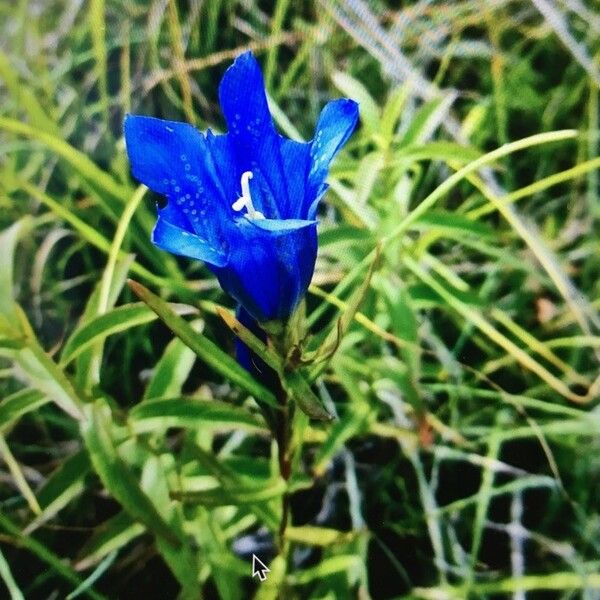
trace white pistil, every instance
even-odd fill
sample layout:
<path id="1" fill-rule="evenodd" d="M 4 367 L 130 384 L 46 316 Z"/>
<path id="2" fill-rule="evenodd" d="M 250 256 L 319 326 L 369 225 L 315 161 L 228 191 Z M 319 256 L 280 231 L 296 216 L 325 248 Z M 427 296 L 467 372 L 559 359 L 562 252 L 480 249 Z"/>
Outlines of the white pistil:
<path id="1" fill-rule="evenodd" d="M 246 208 L 247 212 L 245 216 L 249 219 L 265 219 L 264 215 L 259 211 L 255 210 L 251 197 L 249 184 L 249 180 L 252 179 L 253 175 L 251 171 L 245 171 L 241 177 L 241 182 L 242 196 L 231 205 L 234 211 L 239 212 Z"/>

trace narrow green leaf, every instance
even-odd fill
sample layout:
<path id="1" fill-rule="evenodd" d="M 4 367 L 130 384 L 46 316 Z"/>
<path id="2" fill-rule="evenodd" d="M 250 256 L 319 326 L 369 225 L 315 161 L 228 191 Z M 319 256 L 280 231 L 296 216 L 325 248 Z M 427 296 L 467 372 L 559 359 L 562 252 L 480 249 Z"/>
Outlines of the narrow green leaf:
<path id="1" fill-rule="evenodd" d="M 413 226 L 414 229 L 437 230 L 446 231 L 450 230 L 481 238 L 493 239 L 495 235 L 494 230 L 489 226 L 483 222 L 474 220 L 454 212 L 452 213 L 438 210 L 436 211 L 430 211 L 420 217 Z"/>
<path id="2" fill-rule="evenodd" d="M 535 592 L 544 592 L 560 591 L 567 592 L 575 590 L 586 592 L 593 590 L 600 590 L 600 574 L 595 573 L 563 572 L 555 572 L 546 574 L 534 575 L 528 575 L 517 577 L 513 576 L 493 581 L 485 581 L 473 584 L 471 588 L 473 594 L 482 597 L 506 597 L 513 596 L 518 593 Z M 468 592 L 465 586 L 446 586 L 442 589 L 438 588 L 414 588 L 413 592 L 416 598 L 433 599 L 443 597 L 453 600 L 463 600 Z M 549 594 L 550 597 L 569 597 L 573 594 Z"/>
<path id="3" fill-rule="evenodd" d="M 283 366 L 281 358 L 270 348 L 267 346 L 247 328 L 234 317 L 232 313 L 218 306 L 216 308 L 217 313 L 233 333 L 242 341 L 270 367 L 278 373 L 281 373 Z"/>
<path id="4" fill-rule="evenodd" d="M 27 376 L 31 385 L 50 398 L 64 411 L 75 419 L 80 420 L 82 416 L 81 412 L 82 400 L 67 377 L 51 358 L 35 343 L 29 343 L 26 348 L 16 353 L 16 361 Z"/>
<path id="5" fill-rule="evenodd" d="M 325 224 L 319 234 L 319 245 L 320 249 L 331 245 L 342 244 L 353 246 L 360 244 L 368 245 L 368 247 L 372 247 L 375 243 L 375 237 L 373 233 L 365 229 L 337 223 L 327 229 Z"/>
<path id="6" fill-rule="evenodd" d="M 188 377 L 196 359 L 194 352 L 189 348 L 177 337 L 170 341 L 159 360 L 154 367 L 151 378 L 144 392 L 144 400 L 159 398 L 176 397 L 181 395 L 182 387 Z M 199 319 L 190 322 L 190 326 L 197 332 L 202 332 L 204 322 Z"/>
<path id="7" fill-rule="evenodd" d="M 49 133 L 58 135 L 59 131 L 57 125 L 47 114 L 30 87 L 23 82 L 17 72 L 13 67 L 12 62 L 5 53 L 0 51 L 0 78 L 14 99 L 15 105 L 24 110 L 33 126 Z"/>
<path id="8" fill-rule="evenodd" d="M 312 390 L 309 384 L 299 371 L 289 371 L 284 374 L 282 383 L 287 392 L 293 399 L 301 410 L 310 418 L 317 420 L 329 422 L 333 420 L 333 416 L 328 413 L 320 399 Z"/>
<path id="9" fill-rule="evenodd" d="M 287 486 L 284 480 L 278 480 L 270 485 L 232 486 L 227 488 L 223 487 L 218 487 L 213 489 L 198 491 L 174 491 L 170 494 L 173 498 L 181 501 L 213 507 L 218 506 L 253 504 L 270 500 L 281 497 L 287 491 Z"/>
<path id="10" fill-rule="evenodd" d="M 337 544 L 345 544 L 350 542 L 356 538 L 358 533 L 354 531 L 344 532 L 336 529 L 306 525 L 298 527 L 290 526 L 286 529 L 285 536 L 289 540 L 294 542 L 312 546 L 327 546 Z"/>
<path id="11" fill-rule="evenodd" d="M 143 534 L 146 529 L 143 524 L 133 521 L 129 514 L 125 511 L 121 511 L 106 521 L 95 530 L 93 535 L 86 543 L 79 553 L 80 557 L 75 565 L 78 570 L 85 570 L 100 562 L 107 556 L 123 547 L 137 537 Z"/>
<path id="12" fill-rule="evenodd" d="M 394 152 L 394 163 L 397 161 L 403 163 L 408 159 L 417 161 L 426 160 L 439 160 L 447 162 L 454 161 L 462 163 L 467 163 L 481 157 L 482 153 L 475 148 L 448 141 L 432 141 L 425 144 L 412 144 L 401 147 Z"/>
<path id="13" fill-rule="evenodd" d="M 194 544 L 189 543 L 184 527 L 183 508 L 180 503 L 173 502 L 170 493 L 169 480 L 179 480 L 179 474 L 173 455 L 165 453 L 158 455 L 150 454 L 144 462 L 140 485 L 143 492 L 150 498 L 160 514 L 164 517 L 174 535 L 182 541 L 181 545 L 175 546 L 163 538 L 157 537 L 157 549 L 182 587 L 179 597 L 183 600 L 196 600 L 198 595 L 199 575 L 199 563 L 197 551 Z"/>
<path id="14" fill-rule="evenodd" d="M 135 433 L 142 433 L 158 430 L 165 430 L 172 427 L 191 428 L 197 428 L 201 426 L 203 429 L 219 431 L 235 429 L 257 432 L 266 432 L 265 428 L 260 421 L 245 409 L 216 400 L 204 400 L 184 398 L 150 400 L 140 403 L 129 412 L 129 423 Z"/>
<path id="15" fill-rule="evenodd" d="M 318 565 L 297 572 L 288 576 L 290 580 L 294 585 L 303 585 L 316 580 L 322 580 L 336 573 L 346 572 L 354 578 L 364 569 L 364 563 L 360 556 L 354 555 L 339 555 L 328 558 L 322 559 Z"/>
<path id="16" fill-rule="evenodd" d="M 86 592 L 109 568 L 117 557 L 117 552 L 113 552 L 112 554 L 104 558 L 104 559 L 98 566 L 77 588 L 66 597 L 66 600 L 73 600 Z"/>
<path id="17" fill-rule="evenodd" d="M 0 458 L 7 466 L 15 486 L 27 503 L 31 511 L 38 516 L 42 512 L 37 500 L 24 474 L 19 461 L 15 458 L 4 437 L 0 434 Z"/>
<path id="18" fill-rule="evenodd" d="M 354 292 L 347 303 L 347 307 L 337 321 L 335 327 L 332 327 L 326 337 L 319 345 L 319 349 L 311 353 L 308 353 L 307 359 L 316 362 L 311 373 L 310 380 L 315 381 L 318 376 L 326 369 L 331 359 L 338 348 L 341 341 L 349 329 L 361 304 L 365 298 L 371 284 L 372 277 L 379 261 L 379 248 L 378 246 L 368 272 L 363 282 Z"/>
<path id="19" fill-rule="evenodd" d="M 76 329 L 64 345 L 61 356 L 61 366 L 66 366 L 84 351 L 100 341 L 111 335 L 155 320 L 157 316 L 142 303 L 135 303 L 121 306 L 86 322 L 83 326 Z"/>
<path id="20" fill-rule="evenodd" d="M 49 566 L 51 570 L 55 572 L 68 582 L 75 586 L 79 586 L 82 581 L 78 574 L 69 567 L 62 559 L 46 548 L 43 544 L 32 537 L 22 533 L 19 527 L 15 524 L 2 512 L 0 512 L 0 529 L 14 538 L 14 543 L 24 548 L 33 554 L 43 562 Z M 93 600 L 107 600 L 106 597 L 89 587 L 85 593 Z"/>
<path id="21" fill-rule="evenodd" d="M 62 139 L 34 127 L 9 118 L 0 117 L 0 129 L 30 138 L 40 142 L 56 153 L 64 158 L 86 179 L 114 197 L 126 202 L 130 195 L 129 188 L 116 182 L 113 177 L 101 169 L 83 153 L 73 147 Z"/>
<path id="22" fill-rule="evenodd" d="M 37 498 L 42 510 L 41 514 L 36 517 L 25 530 L 28 534 L 53 517 L 73 499 L 85 490 L 85 479 L 90 469 L 89 457 L 84 451 L 80 451 L 63 461 L 58 468 L 51 474 L 37 494 Z"/>
<path id="23" fill-rule="evenodd" d="M 0 261 L 0 325 L 10 328 L 14 323 L 15 316 L 14 309 L 13 282 L 13 270 L 16 246 L 23 229 L 27 222 L 27 217 L 16 222 L 8 228 L 0 232 L 0 256 L 3 258 Z"/>
<path id="24" fill-rule="evenodd" d="M 366 402 L 353 402 L 352 409 L 347 411 L 345 415 L 332 426 L 325 441 L 319 448 L 312 469 L 315 474 L 320 475 L 324 472 L 333 456 L 340 451 L 344 443 L 352 437 L 367 429 L 369 414 L 370 413 L 369 406 Z"/>
<path id="25" fill-rule="evenodd" d="M 150 530 L 176 548 L 181 546 L 181 542 L 157 510 L 150 499 L 141 489 L 136 479 L 130 469 L 118 454 L 111 436 L 111 413 L 105 401 L 98 400 L 93 404 L 87 405 L 85 409 L 86 417 L 81 426 L 82 434 L 95 469 L 106 488 L 133 518 L 142 523 Z"/>
<path id="26" fill-rule="evenodd" d="M 12 575 L 10 567 L 3 554 L 0 549 L 0 578 L 3 580 L 10 595 L 11 600 L 25 600 L 23 595 Z"/>
<path id="27" fill-rule="evenodd" d="M 15 186 L 22 189 L 42 203 L 59 218 L 70 224 L 73 229 L 78 233 L 80 237 L 90 244 L 107 254 L 110 250 L 111 244 L 109 240 L 99 231 L 89 225 L 66 206 L 56 200 L 35 186 L 26 181 L 15 177 L 14 182 Z M 131 271 L 145 280 L 155 284 L 169 286 L 173 289 L 184 290 L 182 283 L 168 278 L 162 278 L 156 275 L 140 264 L 135 261 L 131 264 Z M 124 259 L 127 253 L 120 251 L 119 258 Z"/>
<path id="28" fill-rule="evenodd" d="M 281 596 L 281 591 L 285 585 L 286 565 L 286 561 L 284 556 L 278 554 L 268 565 L 270 571 L 265 581 L 261 583 L 256 592 L 253 600 L 278 600 Z"/>
<path id="29" fill-rule="evenodd" d="M 24 415 L 50 402 L 50 398 L 45 395 L 37 389 L 26 388 L 6 397 L 0 403 L 0 429 L 10 425 Z"/>
<path id="30" fill-rule="evenodd" d="M 65 366 L 87 349 L 97 342 L 117 333 L 154 321 L 158 316 L 142 303 L 133 303 L 120 306 L 104 314 L 98 316 L 88 321 L 81 327 L 75 330 L 64 346 L 61 357 L 61 366 Z M 184 305 L 170 305 L 176 314 L 185 315 L 197 313 L 197 310 L 192 307 Z"/>
<path id="31" fill-rule="evenodd" d="M 191 449 L 193 457 L 207 472 L 215 477 L 219 482 L 223 489 L 228 490 L 237 490 L 242 489 L 250 485 L 248 477 L 241 477 L 229 466 L 224 464 L 213 455 L 196 446 Z M 279 515 L 275 513 L 269 503 L 261 502 L 251 503 L 248 508 L 272 531 L 276 531 L 279 527 L 280 521 Z"/>
<path id="32" fill-rule="evenodd" d="M 441 121 L 439 113 L 441 111 L 447 112 L 450 108 L 447 98 L 443 97 L 438 97 L 427 102 L 421 106 L 411 121 L 410 125 L 402 137 L 401 146 L 407 146 L 412 144 L 421 143 L 433 132 L 432 128 L 437 126 Z"/>
<path id="33" fill-rule="evenodd" d="M 76 362 L 75 371 L 76 382 L 79 388 L 89 393 L 100 382 L 100 372 L 103 344 L 92 344 L 83 349 L 75 358 Z M 112 308 L 123 288 L 132 260 L 132 255 L 124 255 L 122 260 L 117 261 L 108 294 L 108 302 L 107 307 Z M 85 310 L 81 316 L 76 330 L 82 329 L 91 321 L 98 318 L 103 284 L 102 278 L 94 288 L 86 303 Z M 66 344 L 71 344 L 69 339 Z"/>
<path id="34" fill-rule="evenodd" d="M 397 364 L 394 360 L 388 361 L 379 361 L 382 367 L 390 365 L 391 378 L 399 388 L 405 398 L 419 414 L 423 414 L 424 408 L 422 394 L 419 390 L 419 383 L 421 376 L 421 354 L 418 342 L 418 321 L 407 289 L 403 286 L 394 285 L 388 280 L 382 278 L 378 283 L 387 308 L 393 333 L 400 339 L 404 340 L 409 343 L 399 351 L 402 359 L 402 368 L 394 368 Z"/>
<path id="35" fill-rule="evenodd" d="M 109 117 L 109 102 L 107 82 L 107 53 L 105 35 L 106 37 L 105 0 L 91 0 L 89 8 L 88 19 L 89 27 L 95 59 L 95 72 L 98 82 L 101 106 L 104 116 L 105 123 L 108 123 Z"/>
<path id="36" fill-rule="evenodd" d="M 19 349 L 8 351 L 9 357 L 17 363 L 30 386 L 49 398 L 53 401 L 65 412 L 78 421 L 82 418 L 81 408 L 83 401 L 66 375 L 39 344 L 36 339 L 29 337 L 23 341 Z M 23 314 L 21 319 L 26 319 Z M 24 326 L 29 328 L 28 324 Z M 18 305 L 14 306 L 19 309 Z"/>
<path id="37" fill-rule="evenodd" d="M 393 139 L 397 125 L 407 100 L 410 96 L 410 84 L 408 83 L 397 87 L 391 91 L 382 112 L 380 128 L 381 135 L 387 147 Z"/>
<path id="38" fill-rule="evenodd" d="M 385 154 L 381 151 L 373 151 L 365 155 L 359 162 L 357 166 L 354 181 L 354 188 L 353 211 L 370 229 L 374 229 L 377 225 L 379 220 L 379 215 L 369 206 L 368 201 L 373 194 L 374 189 L 378 182 L 381 171 L 387 167 Z"/>
<path id="39" fill-rule="evenodd" d="M 215 343 L 196 331 L 182 318 L 171 309 L 168 304 L 139 283 L 129 280 L 128 284 L 135 294 L 150 307 L 169 328 L 191 349 L 195 352 L 197 356 L 216 371 L 254 396 L 256 400 L 278 408 L 277 402 L 273 394 L 258 382 L 231 357 L 220 349 Z"/>

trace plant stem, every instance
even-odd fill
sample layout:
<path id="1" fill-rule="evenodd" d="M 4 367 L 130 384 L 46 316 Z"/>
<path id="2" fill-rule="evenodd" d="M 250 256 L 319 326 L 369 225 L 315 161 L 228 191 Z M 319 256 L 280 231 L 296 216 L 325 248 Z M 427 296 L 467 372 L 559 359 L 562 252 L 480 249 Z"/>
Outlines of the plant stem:
<path id="1" fill-rule="evenodd" d="M 280 474 L 283 479 L 287 482 L 291 475 L 291 458 L 289 454 L 290 430 L 290 421 L 289 423 L 290 410 L 288 396 L 282 385 L 280 383 L 277 392 L 277 398 L 282 410 L 277 412 L 276 419 L 276 429 L 275 434 L 278 447 L 278 458 Z M 282 514 L 279 531 L 279 538 L 278 543 L 280 551 L 283 553 L 285 546 L 284 538 L 286 529 L 289 521 L 290 503 L 289 493 L 286 491 L 282 497 Z"/>

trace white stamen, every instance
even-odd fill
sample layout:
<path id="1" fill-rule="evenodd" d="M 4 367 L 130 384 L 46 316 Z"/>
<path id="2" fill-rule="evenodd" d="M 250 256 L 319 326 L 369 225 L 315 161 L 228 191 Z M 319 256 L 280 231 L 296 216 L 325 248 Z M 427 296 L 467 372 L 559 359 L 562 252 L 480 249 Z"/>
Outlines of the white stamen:
<path id="1" fill-rule="evenodd" d="M 235 202 L 232 205 L 233 210 L 237 212 L 241 211 L 246 205 L 247 201 L 245 197 L 241 197 Z"/>
<path id="2" fill-rule="evenodd" d="M 241 177 L 241 182 L 242 196 L 232 204 L 232 209 L 237 212 L 241 211 L 245 208 L 247 209 L 247 213 L 245 216 L 250 219 L 265 219 L 264 215 L 259 211 L 255 210 L 251 197 L 249 184 L 249 180 L 252 179 L 253 175 L 251 171 L 245 171 Z"/>

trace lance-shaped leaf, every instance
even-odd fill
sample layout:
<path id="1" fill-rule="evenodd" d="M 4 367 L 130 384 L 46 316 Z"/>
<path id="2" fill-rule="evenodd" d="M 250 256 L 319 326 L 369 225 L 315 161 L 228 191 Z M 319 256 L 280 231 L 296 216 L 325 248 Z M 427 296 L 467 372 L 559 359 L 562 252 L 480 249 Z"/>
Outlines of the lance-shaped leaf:
<path id="1" fill-rule="evenodd" d="M 48 566 L 47 573 L 55 573 L 72 585 L 77 586 L 81 585 L 82 581 L 78 574 L 60 557 L 47 548 L 47 546 L 33 537 L 23 533 L 20 527 L 6 516 L 3 512 L 0 512 L 0 532 L 6 538 L 11 539 L 12 543 L 26 550 L 36 556 L 40 561 Z M 107 597 L 97 592 L 92 588 L 86 589 L 86 595 L 94 600 L 107 600 Z"/>
<path id="2" fill-rule="evenodd" d="M 265 428 L 256 417 L 243 408 L 215 400 L 204 400 L 185 398 L 173 398 L 171 399 L 162 399 L 148 400 L 137 405 L 130 411 L 128 421 L 133 430 L 137 433 L 143 433 L 157 430 L 164 431 L 171 427 L 192 428 L 196 429 L 201 426 L 206 430 L 222 431 L 227 430 L 244 430 L 252 432 L 266 432 Z"/>
<path id="3" fill-rule="evenodd" d="M 140 523 L 135 522 L 126 511 L 121 511 L 97 527 L 91 537 L 80 551 L 79 556 L 80 556 L 75 565 L 78 570 L 83 571 L 97 564 L 107 556 L 123 547 L 131 541 L 145 532 L 145 527 Z"/>
<path id="4" fill-rule="evenodd" d="M 220 461 L 211 453 L 205 451 L 197 446 L 189 449 L 194 459 L 209 473 L 217 479 L 223 490 L 228 491 L 233 491 L 242 489 L 249 485 L 248 477 L 241 476 L 229 466 Z M 247 506 L 271 531 L 275 531 L 279 528 L 280 516 L 274 510 L 269 500 L 255 501 Z"/>
<path id="5" fill-rule="evenodd" d="M 216 307 L 216 311 L 225 323 L 236 336 L 253 352 L 280 376 L 283 370 L 283 361 L 277 354 L 257 337 L 230 312 L 220 307 Z"/>
<path id="6" fill-rule="evenodd" d="M 112 335 L 143 324 L 150 323 L 158 316 L 143 303 L 135 303 L 120 306 L 87 322 L 76 330 L 64 345 L 61 358 L 61 366 L 66 365 L 92 345 Z M 171 305 L 176 314 L 183 315 L 194 314 L 198 312 L 192 307 L 184 305 Z"/>
<path id="7" fill-rule="evenodd" d="M 86 418 L 82 424 L 82 434 L 93 465 L 103 484 L 112 495 L 134 519 L 142 523 L 150 530 L 174 547 L 179 547 L 183 544 L 146 494 L 141 489 L 134 475 L 126 463 L 120 458 L 111 434 L 111 422 L 110 409 L 103 400 L 98 400 L 93 404 L 86 406 Z"/>
<path id="8" fill-rule="evenodd" d="M 300 372 L 296 370 L 286 372 L 282 383 L 286 391 L 306 415 L 313 419 L 330 422 L 335 418 L 328 413 L 318 396 L 314 393 L 306 380 Z"/>
<path id="9" fill-rule="evenodd" d="M 218 313 L 235 335 L 239 337 L 244 344 L 278 374 L 283 387 L 296 402 L 301 410 L 310 418 L 323 421 L 330 421 L 334 418 L 325 410 L 320 400 L 311 389 L 303 373 L 294 367 L 286 368 L 281 357 L 258 338 L 229 312 L 220 308 L 216 308 Z"/>
<path id="10" fill-rule="evenodd" d="M 328 546 L 336 544 L 347 544 L 358 537 L 360 533 L 356 531 L 342 531 L 330 528 L 306 525 L 298 527 L 291 526 L 286 529 L 285 537 L 291 541 L 310 546 Z"/>
<path id="11" fill-rule="evenodd" d="M 0 232 L 0 250 L 2 257 L 0 264 L 0 331 L 4 329 L 11 331 L 15 316 L 14 311 L 13 284 L 13 274 L 14 256 L 18 240 L 22 230 L 27 221 L 25 219 L 21 219 L 8 228 Z"/>
<path id="12" fill-rule="evenodd" d="M 373 274 L 379 263 L 380 251 L 380 246 L 378 245 L 375 250 L 375 255 L 371 264 L 368 272 L 363 282 L 352 295 L 347 304 L 347 308 L 338 319 L 335 326 L 330 330 L 326 338 L 320 345 L 319 349 L 310 353 L 303 357 L 304 361 L 313 363 L 310 380 L 313 381 L 325 370 L 331 359 L 337 350 L 341 341 L 348 330 L 361 304 L 365 298 L 370 286 Z"/>
<path id="13" fill-rule="evenodd" d="M 231 382 L 238 385 L 252 395 L 258 401 L 277 407 L 276 399 L 272 393 L 259 383 L 230 356 L 221 350 L 215 343 L 196 331 L 181 317 L 176 314 L 166 302 L 135 281 L 129 280 L 128 284 L 134 293 L 152 309 L 174 334 L 186 344 L 203 361 Z"/>
<path id="14" fill-rule="evenodd" d="M 0 430 L 8 427 L 22 416 L 39 408 L 51 400 L 37 389 L 26 388 L 5 397 L 0 404 Z"/>
<path id="15" fill-rule="evenodd" d="M 36 494 L 42 511 L 23 531 L 29 534 L 53 517 L 72 500 L 83 492 L 85 488 L 85 479 L 90 469 L 89 457 L 85 451 L 81 450 L 68 458 L 57 468 L 45 482 L 43 486 Z"/>
<path id="16" fill-rule="evenodd" d="M 195 504 L 201 504 L 207 506 L 223 506 L 232 505 L 239 506 L 245 504 L 253 504 L 279 498 L 286 492 L 287 488 L 285 481 L 280 479 L 271 483 L 256 485 L 242 485 L 228 488 L 220 486 L 206 490 L 196 491 L 175 491 L 171 492 L 171 497 L 178 500 Z"/>
<path id="17" fill-rule="evenodd" d="M 0 355 L 8 357 L 17 364 L 24 379 L 28 381 L 29 385 L 54 402 L 65 412 L 76 420 L 81 420 L 83 400 L 81 393 L 77 390 L 64 372 L 43 349 L 34 335 L 24 313 L 16 302 L 14 308 L 19 324 L 20 331 L 25 332 L 21 338 L 8 340 L 0 338 Z"/>

